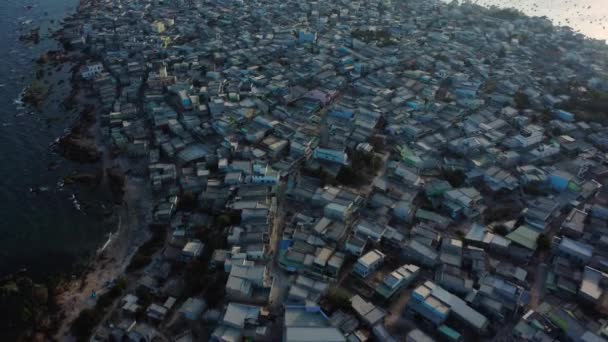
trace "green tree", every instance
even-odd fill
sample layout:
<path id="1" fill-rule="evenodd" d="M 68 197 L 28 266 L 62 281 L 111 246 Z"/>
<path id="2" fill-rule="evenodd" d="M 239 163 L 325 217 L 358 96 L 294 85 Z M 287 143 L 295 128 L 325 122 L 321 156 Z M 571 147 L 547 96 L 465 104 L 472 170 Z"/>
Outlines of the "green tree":
<path id="1" fill-rule="evenodd" d="M 443 178 L 448 182 L 449 182 L 452 187 L 456 187 L 456 188 L 461 186 L 465 183 L 466 179 L 466 176 L 464 172 L 460 170 L 444 170 L 443 173 Z"/>
<path id="2" fill-rule="evenodd" d="M 544 234 L 540 234 L 537 239 L 537 245 L 540 250 L 546 250 L 550 249 L 551 245 L 551 242 L 548 236 Z"/>
<path id="3" fill-rule="evenodd" d="M 514 99 L 514 103 L 515 101 L 516 108 L 521 110 L 529 108 L 531 104 L 528 96 L 524 93 L 520 91 L 515 94 Z"/>
<path id="4" fill-rule="evenodd" d="M 347 310 L 351 308 L 351 302 L 350 295 L 345 289 L 341 288 L 332 288 L 327 294 L 326 298 L 329 303 L 332 307 L 336 309 Z"/>
<path id="5" fill-rule="evenodd" d="M 95 309 L 84 309 L 80 314 L 75 320 L 72 324 L 71 329 L 74 336 L 79 341 L 84 341 L 88 339 L 101 317 L 99 312 Z"/>
<path id="6" fill-rule="evenodd" d="M 504 236 L 508 234 L 508 232 L 507 228 L 503 225 L 499 225 L 494 228 L 494 232 L 500 235 Z"/>
<path id="7" fill-rule="evenodd" d="M 354 167 L 347 166 L 343 166 L 338 173 L 336 177 L 336 181 L 340 184 L 349 186 L 353 186 L 361 183 L 364 179 L 362 174 L 360 173 L 364 171 L 355 171 Z"/>

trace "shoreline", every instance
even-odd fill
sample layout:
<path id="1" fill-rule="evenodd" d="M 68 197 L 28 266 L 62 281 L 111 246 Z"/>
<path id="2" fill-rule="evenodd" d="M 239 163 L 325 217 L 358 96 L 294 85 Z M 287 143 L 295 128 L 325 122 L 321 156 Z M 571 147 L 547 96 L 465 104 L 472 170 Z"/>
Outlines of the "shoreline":
<path id="1" fill-rule="evenodd" d="M 126 183 L 125 198 L 124 204 L 120 205 L 119 212 L 120 222 L 116 231 L 112 233 L 112 239 L 106 242 L 104 251 L 98 249 L 87 267 L 88 269 L 80 278 L 71 280 L 64 291 L 57 295 L 57 302 L 61 310 L 58 329 L 54 335 L 56 339 L 62 340 L 69 336 L 71 323 L 76 319 L 82 310 L 94 307 L 97 299 L 91 297 L 94 290 L 96 297 L 106 292 L 111 287 L 110 285 L 125 275 L 125 271 L 131 259 L 139 246 L 148 238 L 147 228 L 140 219 L 140 204 L 138 200 L 140 196 L 140 191 L 144 190 L 138 180 L 127 179 Z"/>
<path id="2" fill-rule="evenodd" d="M 99 241 L 93 241 L 86 255 L 74 256 L 64 270 L 54 272 L 52 266 L 41 273 L 33 273 L 27 265 L 22 269 L 12 271 L 1 277 L 2 285 L 15 286 L 15 296 L 32 303 L 22 309 L 36 312 L 32 318 L 28 318 L 28 326 L 7 326 L 8 330 L 0 334 L 3 340 L 70 340 L 71 323 L 82 311 L 90 305 L 89 298 L 92 290 L 102 294 L 109 289 L 109 285 L 120 278 L 138 247 L 148 238 L 147 227 L 141 220 L 139 196 L 146 191 L 147 181 L 125 177 L 121 201 L 99 202 L 108 205 L 112 218 L 107 222 L 104 213 L 103 232 L 110 232 L 99 235 Z M 56 20 L 60 24 L 39 43 L 46 43 L 33 54 L 31 64 L 32 80 L 24 85 L 17 98 L 11 102 L 28 111 L 41 113 L 49 102 L 58 103 L 58 114 L 64 119 L 61 125 L 62 133 L 53 132 L 49 137 L 56 140 L 48 145 L 52 150 L 45 149 L 45 153 L 58 155 L 59 163 L 69 162 L 75 166 L 60 175 L 62 184 L 70 178 L 75 190 L 80 191 L 87 188 L 92 197 L 91 205 L 98 205 L 96 199 L 106 198 L 113 180 L 107 174 L 107 170 L 115 168 L 126 170 L 124 161 L 112 157 L 110 147 L 104 143 L 100 129 L 101 123 L 97 108 L 98 99 L 89 99 L 87 85 L 80 81 L 79 66 L 91 57 L 79 51 L 70 51 L 60 46 L 73 21 L 83 15 L 81 11 L 92 8 L 81 8 L 90 1 L 81 0 Z M 78 156 L 70 158 L 56 148 L 62 137 L 73 134 L 87 138 L 100 153 L 99 160 L 79 160 Z M 68 95 L 53 88 L 55 73 L 61 73 L 63 89 L 67 89 Z M 33 294 L 21 290 L 21 283 L 31 284 L 40 291 Z M 39 95 L 32 92 L 36 82 L 49 86 Z M 39 74 L 33 72 L 37 70 L 50 70 Z M 71 112 L 80 113 L 73 117 Z M 12 306 L 5 312 L 12 312 Z M 89 111 L 96 115 L 86 115 Z"/>
<path id="3" fill-rule="evenodd" d="M 53 337 L 58 340 L 69 340 L 71 324 L 78 316 L 82 310 L 94 307 L 98 296 L 107 292 L 116 281 L 125 275 L 125 271 L 137 249 L 149 236 L 146 223 L 141 221 L 140 216 L 147 208 L 141 205 L 140 199 L 148 195 L 140 195 L 146 192 L 148 185 L 144 179 L 137 179 L 124 175 L 125 166 L 129 162 L 112 157 L 110 149 L 101 139 L 99 117 L 96 113 L 94 121 L 89 129 L 96 147 L 100 152 L 99 162 L 102 173 L 100 185 L 112 190 L 108 174 L 109 170 L 118 167 L 124 180 L 122 199 L 121 203 L 114 206 L 114 212 L 118 213 L 118 223 L 116 228 L 110 232 L 109 236 L 93 254 L 88 262 L 84 272 L 80 277 L 70 280 L 64 290 L 57 295 L 57 303 L 60 308 L 60 317 L 58 321 L 58 328 Z M 77 70 L 73 70 L 74 77 L 72 81 L 73 87 L 78 87 L 77 80 Z M 82 104 L 78 103 L 77 96 L 75 105 L 79 108 Z M 91 296 L 95 292 L 95 297 Z"/>
<path id="4" fill-rule="evenodd" d="M 94 252 L 87 263 L 85 270 L 80 276 L 69 281 L 61 293 L 57 293 L 57 303 L 60 308 L 60 315 L 57 321 L 57 331 L 54 335 L 54 339 L 63 340 L 70 336 L 71 323 L 78 317 L 82 310 L 94 307 L 98 296 L 107 292 L 116 281 L 125 275 L 125 271 L 137 249 L 149 236 L 146 222 L 140 218 L 149 208 L 142 204 L 142 199 L 150 197 L 147 193 L 149 187 L 145 179 L 132 178 L 124 174 L 123 170 L 128 168 L 128 160 L 113 157 L 109 146 L 103 142 L 100 132 L 100 119 L 96 108 L 93 122 L 85 123 L 90 125 L 86 131 L 100 155 L 98 162 L 102 173 L 99 186 L 109 189 L 114 198 L 114 212 L 117 213 L 118 221 L 116 227 L 110 232 L 108 237 Z M 124 181 L 121 189 L 120 204 L 117 199 L 109 172 L 117 168 Z M 82 99 L 82 85 L 78 84 L 77 70 L 74 68 L 71 84 L 76 93 L 73 99 L 77 108 L 81 108 L 84 104 L 78 99 Z M 78 120 L 86 120 L 81 116 Z M 76 125 L 83 123 L 76 121 Z"/>
<path id="5" fill-rule="evenodd" d="M 144 243 L 149 237 L 148 227 L 142 218 L 149 208 L 143 203 L 142 198 L 150 198 L 149 187 L 145 179 L 132 178 L 124 174 L 124 170 L 128 168 L 128 160 L 112 157 L 109 146 L 102 140 L 99 114 L 97 112 L 97 100 L 95 98 L 94 119 L 91 123 L 85 115 L 79 115 L 65 136 L 69 136 L 73 130 L 85 129 L 77 134 L 87 135 L 93 143 L 94 148 L 99 151 L 100 157 L 98 161 L 102 175 L 99 185 L 111 190 L 112 186 L 108 171 L 117 167 L 124 180 L 121 204 L 115 204 L 113 211 L 118 215 L 118 222 L 115 228 L 110 231 L 108 237 L 91 255 L 80 275 L 72 279 L 62 276 L 65 283 L 60 292 L 55 294 L 55 299 L 59 309 L 54 322 L 56 329 L 52 335 L 53 340 L 70 340 L 70 329 L 72 323 L 84 309 L 94 307 L 98 296 L 108 291 L 115 282 L 123 276 L 130 261 L 140 245 Z M 83 111 L 92 104 L 85 101 L 84 87 L 79 83 L 78 66 L 91 57 L 79 52 L 59 64 L 71 62 L 76 66 L 71 69 L 70 81 L 71 93 L 67 100 L 73 107 Z M 62 38 L 67 26 L 72 19 L 82 14 L 83 10 L 92 8 L 94 1 L 80 0 L 74 13 L 68 14 L 61 21 L 61 27 L 51 35 L 52 39 L 62 44 Z M 65 155 L 61 154 L 63 159 L 70 159 Z"/>

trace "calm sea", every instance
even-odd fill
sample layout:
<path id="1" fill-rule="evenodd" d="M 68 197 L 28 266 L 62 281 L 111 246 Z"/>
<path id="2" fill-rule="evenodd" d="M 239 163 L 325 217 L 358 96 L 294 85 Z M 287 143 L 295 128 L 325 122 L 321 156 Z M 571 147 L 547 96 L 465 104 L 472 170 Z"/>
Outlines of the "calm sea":
<path id="1" fill-rule="evenodd" d="M 48 37 L 48 28 L 55 29 L 59 26 L 58 21 L 75 10 L 77 0 L 1 0 L 0 5 L 0 31 L 2 37 L 0 55 L 0 154 L 0 276 L 25 268 L 34 276 L 70 271 L 72 266 L 82 261 L 103 242 L 111 226 L 100 213 L 103 203 L 96 190 L 86 190 L 68 185 L 61 187 L 59 183 L 63 177 L 77 171 L 90 170 L 91 166 L 80 166 L 66 161 L 51 151 L 50 144 L 59 137 L 75 118 L 77 114 L 61 108 L 60 103 L 69 92 L 68 73 L 70 64 L 58 69 L 54 68 L 46 69 L 48 85 L 52 87 L 52 94 L 41 112 L 32 112 L 19 105 L 16 101 L 21 91 L 35 77 L 36 65 L 33 61 L 43 52 L 57 47 L 53 39 Z M 33 26 L 40 26 L 42 39 L 38 45 L 27 45 L 19 41 L 20 32 L 27 32 Z M 42 191 L 30 192 L 31 187 Z"/>

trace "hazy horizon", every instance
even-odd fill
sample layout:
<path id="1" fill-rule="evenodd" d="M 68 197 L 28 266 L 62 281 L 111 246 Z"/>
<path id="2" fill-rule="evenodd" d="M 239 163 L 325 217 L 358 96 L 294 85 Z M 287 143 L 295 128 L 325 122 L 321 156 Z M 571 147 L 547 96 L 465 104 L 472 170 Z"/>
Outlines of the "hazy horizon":
<path id="1" fill-rule="evenodd" d="M 553 21 L 554 24 L 560 26 L 570 26 L 574 30 L 593 38 L 605 40 L 608 40 L 608 3 L 604 0 L 478 0 L 470 1 L 485 6 L 511 7 L 519 9 L 527 15 L 532 16 L 546 16 Z"/>

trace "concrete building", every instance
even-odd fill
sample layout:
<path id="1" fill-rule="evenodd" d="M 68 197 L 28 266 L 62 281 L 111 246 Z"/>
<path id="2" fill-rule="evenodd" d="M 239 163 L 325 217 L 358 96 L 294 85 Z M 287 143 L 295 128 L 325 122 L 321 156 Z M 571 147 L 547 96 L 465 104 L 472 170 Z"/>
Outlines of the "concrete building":
<path id="1" fill-rule="evenodd" d="M 194 240 L 187 243 L 186 244 L 183 248 L 181 252 L 181 259 L 184 261 L 190 261 L 199 258 L 202 254 L 204 249 L 204 245 L 201 241 L 197 240 Z"/>
<path id="2" fill-rule="evenodd" d="M 346 342 L 347 340 L 339 330 L 331 325 L 327 317 L 319 307 L 315 306 L 296 306 L 290 305 L 285 308 L 283 332 L 282 342 Z"/>
<path id="3" fill-rule="evenodd" d="M 344 165 L 348 165 L 348 158 L 347 154 L 343 151 L 336 150 L 332 149 L 318 147 L 314 150 L 313 157 L 318 160 Z"/>
<path id="4" fill-rule="evenodd" d="M 397 292 L 411 284 L 417 277 L 421 269 L 415 265 L 407 264 L 398 268 L 389 274 L 384 277 L 382 283 L 374 290 L 383 297 L 388 299 L 392 297 Z"/>
<path id="5" fill-rule="evenodd" d="M 353 272 L 359 276 L 365 278 L 372 274 L 375 271 L 383 264 L 385 256 L 383 253 L 377 250 L 372 250 L 360 258 L 358 260 L 353 269 Z"/>
<path id="6" fill-rule="evenodd" d="M 472 308 L 463 300 L 431 282 L 427 281 L 422 285 L 415 289 L 408 304 L 408 308 L 421 315 L 428 320 L 438 326 L 444 323 L 450 315 L 453 315 L 459 320 L 467 324 L 476 331 L 482 332 L 488 327 L 489 323 L 487 318 Z"/>

